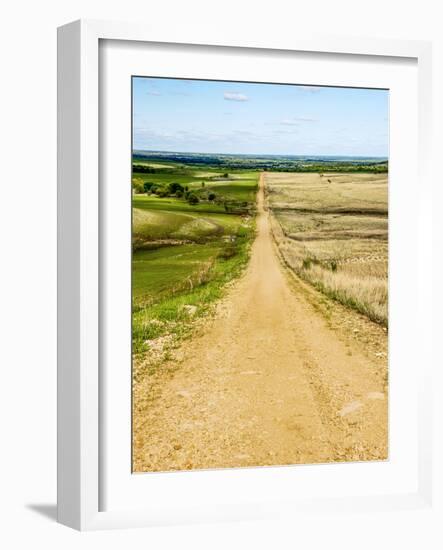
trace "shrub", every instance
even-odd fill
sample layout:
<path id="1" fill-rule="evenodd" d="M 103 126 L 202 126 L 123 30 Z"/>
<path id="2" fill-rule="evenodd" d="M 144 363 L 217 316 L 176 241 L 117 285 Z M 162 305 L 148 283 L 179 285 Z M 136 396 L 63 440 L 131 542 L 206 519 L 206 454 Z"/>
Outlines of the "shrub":
<path id="1" fill-rule="evenodd" d="M 133 164 L 133 172 L 136 173 L 156 173 L 156 170 L 150 166 L 137 164 Z"/>
<path id="2" fill-rule="evenodd" d="M 168 188 L 169 194 L 171 194 L 172 195 L 177 193 L 177 191 L 183 192 L 184 190 L 183 186 L 181 184 L 174 182 L 168 184 Z"/>
<path id="3" fill-rule="evenodd" d="M 133 184 L 133 189 L 136 194 L 140 194 L 144 192 L 144 189 L 142 184 L 138 182 L 134 183 Z"/>
<path id="4" fill-rule="evenodd" d="M 319 263 L 317 259 L 312 257 L 307 257 L 303 259 L 302 264 L 303 269 L 307 269 L 306 270 L 310 269 L 312 265 L 315 265 Z"/>
<path id="5" fill-rule="evenodd" d="M 143 189 L 145 193 L 147 193 L 151 191 L 153 186 L 155 186 L 156 185 L 152 182 L 144 182 L 143 185 Z"/>
<path id="6" fill-rule="evenodd" d="M 163 198 L 164 197 L 168 196 L 169 192 L 167 191 L 169 190 L 164 187 L 159 187 L 155 190 L 155 194 L 158 196 Z"/>
<path id="7" fill-rule="evenodd" d="M 233 243 L 228 243 L 222 248 L 218 254 L 218 257 L 226 260 L 231 258 L 237 255 L 238 253 L 238 247 Z"/>
<path id="8" fill-rule="evenodd" d="M 198 204 L 200 200 L 199 199 L 197 195 L 193 193 L 189 193 L 187 199 L 189 204 L 194 205 Z"/>
<path id="9" fill-rule="evenodd" d="M 239 238 L 246 237 L 249 233 L 249 232 L 248 228 L 243 226 L 239 226 L 236 233 L 237 237 L 241 237 Z"/>

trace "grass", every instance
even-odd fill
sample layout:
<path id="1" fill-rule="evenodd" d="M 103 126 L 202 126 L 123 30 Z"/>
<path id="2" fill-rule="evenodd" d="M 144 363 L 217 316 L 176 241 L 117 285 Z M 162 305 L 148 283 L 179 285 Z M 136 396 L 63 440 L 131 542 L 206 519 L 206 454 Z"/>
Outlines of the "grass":
<path id="1" fill-rule="evenodd" d="M 184 169 L 178 164 L 173 174 L 174 165 L 170 163 L 164 168 L 165 173 L 145 174 L 134 174 L 133 181 L 152 181 L 166 184 L 174 181 L 187 185 L 200 195 L 200 202 L 193 206 L 181 198 L 169 197 L 161 198 L 155 195 L 133 194 L 133 255 L 132 270 L 134 379 L 142 375 L 148 363 L 152 369 L 154 351 L 173 346 L 190 332 L 195 324 L 195 320 L 209 313 L 214 304 L 223 295 L 226 285 L 241 273 L 248 260 L 250 246 L 255 233 L 253 217 L 242 212 L 226 212 L 224 202 L 229 200 L 231 204 L 254 203 L 259 173 L 248 171 L 239 171 L 224 178 L 222 172 L 205 169 L 201 172 L 195 169 Z M 218 201 L 206 201 L 206 193 L 214 188 Z M 161 353 L 156 356 L 159 360 L 165 355 Z M 205 186 L 200 185 L 204 175 Z"/>
<path id="2" fill-rule="evenodd" d="M 237 248 L 235 254 L 227 259 L 222 256 L 224 246 L 207 248 L 207 246 L 195 245 L 198 250 L 192 250 L 192 245 L 186 251 L 180 250 L 185 254 L 180 258 L 171 254 L 171 248 L 163 249 L 156 259 L 147 260 L 143 265 L 134 270 L 133 327 L 133 354 L 142 354 L 150 349 L 152 341 L 165 336 L 171 337 L 176 341 L 190 333 L 195 319 L 209 313 L 213 304 L 222 297 L 226 284 L 239 275 L 246 264 L 249 256 L 249 240 L 244 240 Z M 196 309 L 189 315 L 189 306 Z M 181 247 L 175 247 L 174 251 Z"/>
<path id="3" fill-rule="evenodd" d="M 274 173 L 269 175 L 266 180 L 270 182 L 268 190 L 272 204 L 274 209 L 285 209 L 308 212 L 355 214 L 387 216 L 387 174 L 348 174 L 344 173 L 334 174 L 303 173 L 299 174 Z"/>
<path id="4" fill-rule="evenodd" d="M 133 186 L 142 185 L 146 182 L 151 182 L 158 185 L 165 185 L 175 182 L 185 186 L 199 195 L 203 195 L 212 190 L 217 196 L 220 203 L 226 200 L 234 200 L 244 202 L 254 202 L 257 185 L 258 172 L 239 170 L 235 170 L 229 173 L 227 178 L 223 177 L 223 172 L 205 169 L 201 171 L 194 168 L 188 168 L 184 169 L 179 167 L 174 171 L 169 163 L 168 168 L 157 169 L 155 174 L 133 172 L 132 179 Z M 151 196 L 141 195 L 137 197 L 149 199 Z M 138 161 L 134 161 L 134 165 L 144 164 Z M 223 204 L 219 207 L 223 210 Z"/>
<path id="5" fill-rule="evenodd" d="M 236 236 L 248 223 L 247 217 L 224 213 L 220 208 L 215 213 L 199 205 L 193 207 L 182 201 L 162 199 L 157 200 L 166 200 L 162 207 L 168 206 L 172 202 L 171 210 L 162 210 L 155 208 L 156 204 L 153 200 L 154 208 L 148 209 L 149 200 L 144 204 L 144 208 L 133 208 L 133 249 L 154 248 L 160 244 L 164 245 L 183 244 L 175 241 L 189 241 L 202 243 L 225 236 Z M 134 200 L 133 203 L 139 205 L 140 200 Z"/>
<path id="6" fill-rule="evenodd" d="M 132 204 L 134 208 L 150 210 L 160 210 L 170 212 L 207 213 L 222 213 L 225 211 L 223 205 L 221 204 L 205 202 L 206 203 L 201 202 L 195 205 L 190 205 L 184 200 L 179 200 L 170 197 L 160 198 L 155 195 L 143 195 L 142 194 L 133 196 Z"/>
<path id="7" fill-rule="evenodd" d="M 192 280 L 201 267 L 213 261 L 220 249 L 219 243 L 205 246 L 194 244 L 160 248 L 156 250 L 138 251 L 133 255 L 133 295 L 134 307 L 138 308 L 144 305 L 158 301 L 168 294 L 176 294 L 178 290 L 192 287 Z"/>
<path id="8" fill-rule="evenodd" d="M 242 179 L 240 184 L 236 180 L 234 184 L 227 184 L 224 182 L 221 184 L 208 184 L 208 188 L 230 200 L 246 201 L 250 202 L 254 201 L 256 189 L 256 180 L 254 179 L 249 180 L 245 179 Z"/>
<path id="9" fill-rule="evenodd" d="M 266 176 L 267 200 L 273 215 L 273 230 L 275 239 L 286 262 L 297 274 L 328 296 L 351 308 L 355 309 L 377 323 L 387 326 L 388 320 L 388 253 L 387 176 L 382 174 L 290 174 L 270 174 Z"/>

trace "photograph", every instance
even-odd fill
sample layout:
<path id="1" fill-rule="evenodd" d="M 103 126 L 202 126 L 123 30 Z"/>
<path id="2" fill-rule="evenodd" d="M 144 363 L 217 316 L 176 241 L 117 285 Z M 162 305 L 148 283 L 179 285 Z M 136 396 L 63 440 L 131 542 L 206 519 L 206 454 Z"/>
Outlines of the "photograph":
<path id="1" fill-rule="evenodd" d="M 132 143 L 130 175 L 125 184 L 132 197 L 132 473 L 138 473 L 370 461 L 384 461 L 389 459 L 388 264 L 389 90 L 304 84 L 187 79 L 132 75 Z"/>

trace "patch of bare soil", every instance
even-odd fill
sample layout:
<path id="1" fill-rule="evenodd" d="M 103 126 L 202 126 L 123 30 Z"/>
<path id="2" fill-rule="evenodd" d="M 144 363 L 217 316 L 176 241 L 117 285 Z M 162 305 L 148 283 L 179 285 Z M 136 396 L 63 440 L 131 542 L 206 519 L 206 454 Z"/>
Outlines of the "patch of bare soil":
<path id="1" fill-rule="evenodd" d="M 388 413 L 386 335 L 384 329 L 332 302 L 288 272 L 281 261 L 271 235 L 269 215 L 264 208 L 263 175 L 257 198 L 257 237 L 253 245 L 249 266 L 241 279 L 234 284 L 218 308 L 218 312 L 195 337 L 184 342 L 171 361 L 166 362 L 154 373 L 137 382 L 133 391 L 133 470 L 137 472 L 367 460 L 387 459 L 388 441 Z"/>

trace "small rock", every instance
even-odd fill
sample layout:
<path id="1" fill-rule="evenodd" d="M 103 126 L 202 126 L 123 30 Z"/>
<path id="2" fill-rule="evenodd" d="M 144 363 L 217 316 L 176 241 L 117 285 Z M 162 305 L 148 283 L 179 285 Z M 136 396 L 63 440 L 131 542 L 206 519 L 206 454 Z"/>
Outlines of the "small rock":
<path id="1" fill-rule="evenodd" d="M 240 460 L 245 460 L 250 458 L 251 457 L 247 454 L 236 454 L 235 457 L 236 458 Z"/>
<path id="2" fill-rule="evenodd" d="M 191 395 L 188 391 L 184 390 L 180 390 L 182 391 L 178 391 L 177 394 L 179 397 L 188 398 L 192 397 L 191 396 Z"/>
<path id="3" fill-rule="evenodd" d="M 380 392 L 370 392 L 367 394 L 367 398 L 373 400 L 384 400 L 385 398 L 385 397 L 384 393 Z"/>
<path id="4" fill-rule="evenodd" d="M 183 310 L 190 316 L 194 316 L 197 310 L 197 306 L 188 304 L 183 306 Z"/>
<path id="5" fill-rule="evenodd" d="M 359 401 L 354 401 L 344 406 L 339 413 L 340 416 L 343 417 L 353 412 L 354 412 L 362 407 L 362 403 Z"/>

